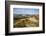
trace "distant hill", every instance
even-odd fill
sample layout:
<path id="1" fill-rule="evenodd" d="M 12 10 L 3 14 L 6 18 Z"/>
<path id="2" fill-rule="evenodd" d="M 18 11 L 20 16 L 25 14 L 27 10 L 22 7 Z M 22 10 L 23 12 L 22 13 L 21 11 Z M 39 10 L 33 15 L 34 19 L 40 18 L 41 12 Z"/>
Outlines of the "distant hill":
<path id="1" fill-rule="evenodd" d="M 14 14 L 14 18 L 25 18 L 32 17 L 36 17 L 36 18 L 40 15 L 35 15 L 23 14 Z"/>

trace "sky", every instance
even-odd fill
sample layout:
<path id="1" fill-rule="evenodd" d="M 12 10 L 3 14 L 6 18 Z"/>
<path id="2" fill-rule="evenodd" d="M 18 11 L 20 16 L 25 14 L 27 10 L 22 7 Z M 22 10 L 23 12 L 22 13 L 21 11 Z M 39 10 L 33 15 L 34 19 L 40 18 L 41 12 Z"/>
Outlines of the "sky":
<path id="1" fill-rule="evenodd" d="M 31 14 L 31 15 L 35 14 L 39 14 L 39 9 L 33 8 L 14 8 L 13 10 L 13 14 Z"/>

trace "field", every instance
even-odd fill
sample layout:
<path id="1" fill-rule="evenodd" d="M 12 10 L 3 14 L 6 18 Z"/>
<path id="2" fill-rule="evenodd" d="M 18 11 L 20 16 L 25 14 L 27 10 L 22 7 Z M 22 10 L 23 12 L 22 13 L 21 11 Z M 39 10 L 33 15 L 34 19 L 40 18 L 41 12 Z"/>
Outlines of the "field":
<path id="1" fill-rule="evenodd" d="M 25 14 L 27 15 L 22 14 L 24 15 L 20 14 L 21 15 L 16 14 L 15 16 L 14 14 L 14 26 L 13 24 L 14 28 L 16 27 L 20 28 L 18 27 L 38 27 L 39 25 L 39 15 L 31 15 Z"/>

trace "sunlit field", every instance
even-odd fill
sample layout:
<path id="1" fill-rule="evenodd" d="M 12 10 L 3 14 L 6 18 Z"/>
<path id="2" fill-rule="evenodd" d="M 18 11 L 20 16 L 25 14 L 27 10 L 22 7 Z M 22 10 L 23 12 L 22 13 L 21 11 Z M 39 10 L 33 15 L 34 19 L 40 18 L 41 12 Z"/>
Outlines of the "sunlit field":
<path id="1" fill-rule="evenodd" d="M 14 28 L 17 27 L 19 28 L 20 26 L 20 28 L 25 27 L 38 27 L 39 25 L 39 15 L 17 15 L 17 13 L 15 17 L 14 15 Z"/>

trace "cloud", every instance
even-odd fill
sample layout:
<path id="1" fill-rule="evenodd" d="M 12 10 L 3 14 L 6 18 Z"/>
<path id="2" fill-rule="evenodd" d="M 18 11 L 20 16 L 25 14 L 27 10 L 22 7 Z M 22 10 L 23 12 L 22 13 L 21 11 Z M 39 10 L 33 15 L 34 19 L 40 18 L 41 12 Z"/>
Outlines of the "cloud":
<path id="1" fill-rule="evenodd" d="M 39 9 L 31 8 L 14 8 L 13 10 L 14 14 L 39 14 Z"/>

